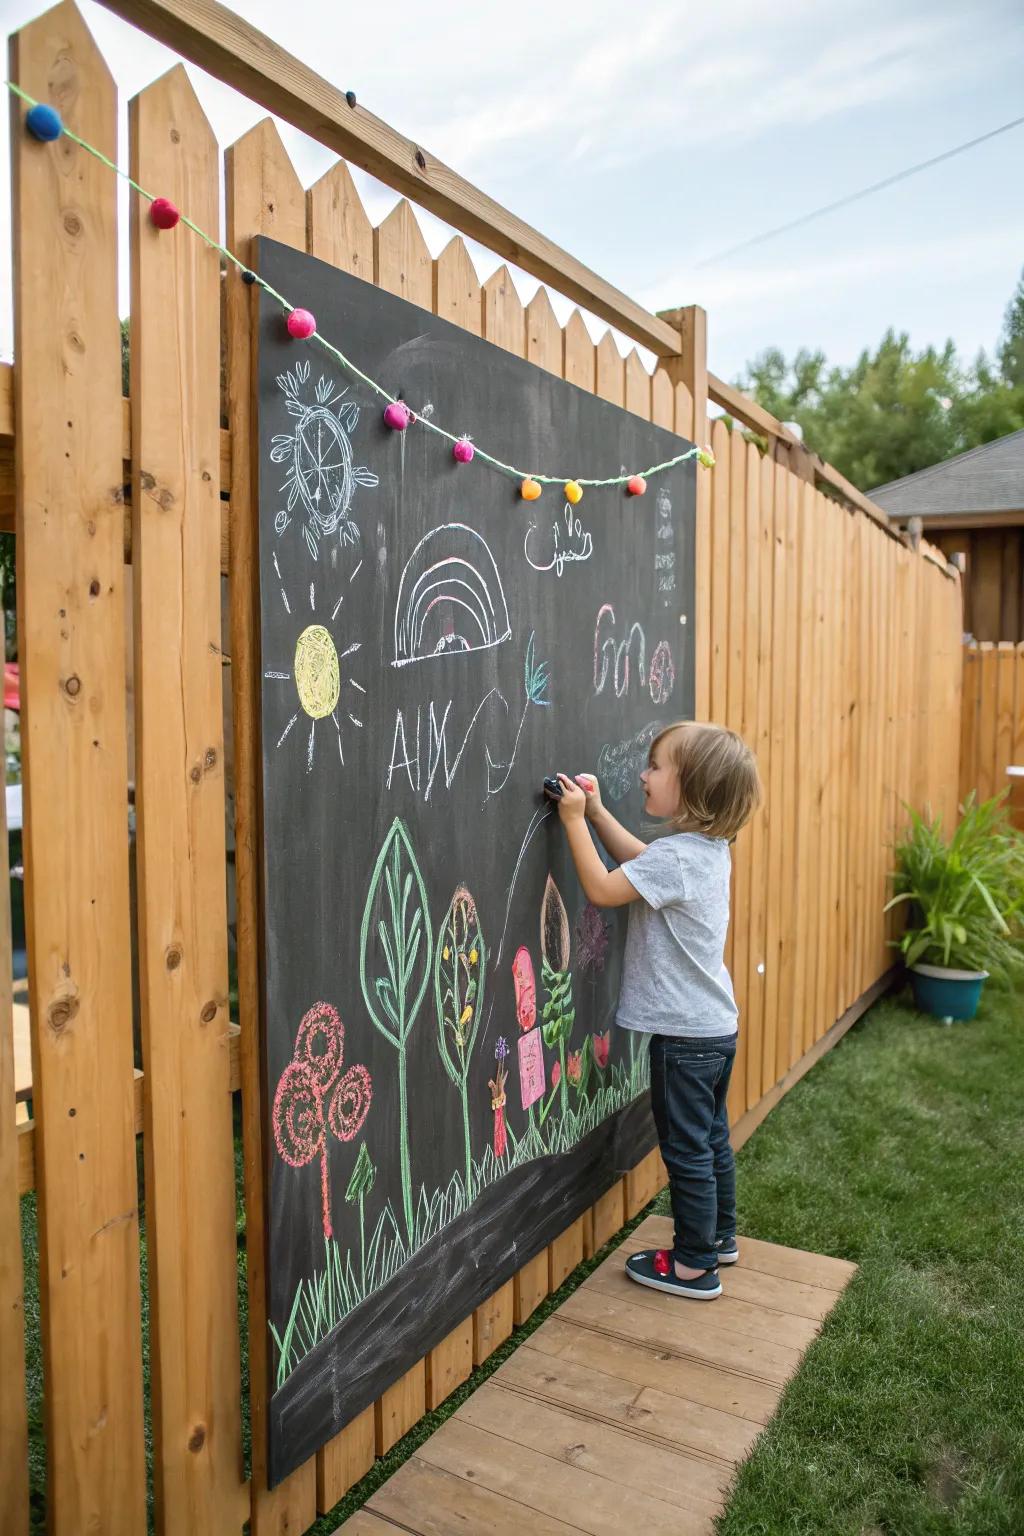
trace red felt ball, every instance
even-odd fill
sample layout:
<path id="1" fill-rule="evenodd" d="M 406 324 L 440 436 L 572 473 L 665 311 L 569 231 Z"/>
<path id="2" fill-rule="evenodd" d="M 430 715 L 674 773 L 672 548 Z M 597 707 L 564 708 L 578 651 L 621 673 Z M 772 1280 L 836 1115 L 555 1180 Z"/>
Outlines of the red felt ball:
<path id="1" fill-rule="evenodd" d="M 633 475 L 627 482 L 626 489 L 631 496 L 641 496 L 646 493 L 647 485 L 645 479 L 639 475 Z"/>
<path id="2" fill-rule="evenodd" d="M 287 318 L 287 330 L 294 339 L 305 339 L 313 335 L 316 330 L 316 324 L 314 316 L 307 309 L 297 308 L 291 311 Z"/>
<path id="3" fill-rule="evenodd" d="M 168 198 L 158 197 L 151 202 L 150 213 L 151 221 L 156 228 L 163 230 L 168 230 L 174 228 L 180 220 L 180 212 Z"/>
<path id="4" fill-rule="evenodd" d="M 409 426 L 412 419 L 412 414 L 408 407 L 401 401 L 392 401 L 384 410 L 384 423 L 393 430 L 403 431 Z"/>
<path id="5" fill-rule="evenodd" d="M 456 442 L 453 446 L 453 458 L 460 463 L 470 463 L 473 459 L 475 450 L 472 444 L 467 438 L 463 437 Z"/>

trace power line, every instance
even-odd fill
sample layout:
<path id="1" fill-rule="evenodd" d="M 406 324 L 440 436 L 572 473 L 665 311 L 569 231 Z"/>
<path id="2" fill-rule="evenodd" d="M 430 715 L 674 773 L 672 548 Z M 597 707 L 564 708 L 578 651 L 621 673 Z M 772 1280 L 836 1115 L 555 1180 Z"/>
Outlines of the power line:
<path id="1" fill-rule="evenodd" d="M 808 223 L 813 220 L 853 203 L 873 193 L 893 185 L 1012 129 L 1024 123 L 1022 116 L 940 154 L 910 167 L 871 185 L 788 222 L 703 259 L 695 264 L 695 269 L 701 269 Z"/>

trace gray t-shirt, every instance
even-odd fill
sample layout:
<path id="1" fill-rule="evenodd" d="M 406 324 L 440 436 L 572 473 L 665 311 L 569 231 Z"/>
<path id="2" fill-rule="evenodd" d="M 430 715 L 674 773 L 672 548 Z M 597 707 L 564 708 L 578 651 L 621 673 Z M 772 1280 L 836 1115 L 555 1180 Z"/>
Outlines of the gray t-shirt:
<path id="1" fill-rule="evenodd" d="M 731 980 L 722 958 L 729 918 L 731 859 L 729 843 L 690 832 L 660 837 L 636 857 L 621 865 L 621 870 L 643 899 L 630 905 L 616 1024 L 635 1031 L 689 1037 L 723 1036 L 737 1032 L 738 1013 Z"/>

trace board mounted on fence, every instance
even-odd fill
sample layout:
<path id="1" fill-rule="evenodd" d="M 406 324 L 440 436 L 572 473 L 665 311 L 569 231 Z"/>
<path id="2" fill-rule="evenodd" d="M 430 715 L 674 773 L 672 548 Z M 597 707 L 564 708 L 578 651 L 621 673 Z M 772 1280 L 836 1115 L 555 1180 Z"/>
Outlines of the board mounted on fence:
<path id="1" fill-rule="evenodd" d="M 277 290 L 316 314 L 319 331 L 416 414 L 405 432 L 386 427 L 381 397 L 312 342 L 291 339 L 280 306 L 262 294 L 258 334 L 259 524 L 261 625 L 268 1312 L 272 1338 L 269 1467 L 275 1483 L 366 1407 L 652 1148 L 646 1053 L 613 1027 L 626 916 L 584 903 L 543 778 L 556 770 L 599 773 L 606 801 L 632 829 L 642 827 L 638 775 L 659 725 L 693 712 L 694 463 L 652 477 L 646 496 L 592 487 L 575 507 L 552 485 L 534 502 L 520 500 L 518 482 L 480 459 L 459 464 L 447 442 L 421 424 L 429 416 L 505 461 L 537 472 L 610 478 L 676 457 L 681 440 L 404 301 L 278 243 L 258 241 L 258 271 Z"/>

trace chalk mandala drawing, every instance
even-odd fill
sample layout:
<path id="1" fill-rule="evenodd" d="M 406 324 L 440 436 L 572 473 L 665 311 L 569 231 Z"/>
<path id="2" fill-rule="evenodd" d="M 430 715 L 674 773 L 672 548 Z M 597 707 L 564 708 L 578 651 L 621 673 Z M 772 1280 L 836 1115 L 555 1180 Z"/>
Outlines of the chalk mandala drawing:
<path id="1" fill-rule="evenodd" d="M 282 536 L 292 520 L 292 512 L 302 506 L 304 539 L 314 560 L 319 558 L 320 541 L 337 533 L 341 545 L 353 545 L 359 540 L 359 529 L 350 514 L 356 487 L 375 488 L 379 477 L 365 466 L 355 466 L 350 439 L 359 419 L 360 407 L 353 401 L 343 399 L 348 390 L 321 374 L 309 402 L 303 396 L 310 377 L 310 363 L 302 362 L 276 378 L 289 414 L 296 419 L 293 431 L 274 435 L 269 458 L 272 463 L 289 465 L 281 491 L 287 494 L 286 508 L 275 514 L 275 531 Z"/>
<path id="2" fill-rule="evenodd" d="M 341 767 L 345 765 L 341 715 L 355 728 L 362 729 L 363 721 L 348 705 L 359 708 L 358 696 L 365 695 L 365 688 L 351 677 L 343 675 L 342 662 L 359 652 L 362 643 L 353 642 L 340 652 L 327 624 L 336 622 L 344 596 L 338 598 L 327 623 L 313 622 L 303 627 L 296 638 L 291 671 L 269 669 L 263 673 L 265 680 L 293 683 L 299 707 L 292 712 L 276 742 L 276 749 L 281 748 L 303 713 L 311 722 L 305 749 L 307 774 L 312 772 L 315 755 L 316 728 L 318 723 L 329 719 L 335 730 Z M 289 616 L 293 616 L 292 606 L 283 583 L 275 553 L 272 560 L 279 579 L 282 602 Z M 316 612 L 316 584 L 311 582 L 308 595 L 311 612 Z M 343 688 L 347 695 L 345 705 L 341 703 Z"/>
<path id="3" fill-rule="evenodd" d="M 468 525 L 451 522 L 428 532 L 417 544 L 401 575 L 394 624 L 394 666 L 400 666 L 425 659 L 495 647 L 511 637 L 511 627 L 504 591 L 494 558 L 484 538 Z"/>
<path id="4" fill-rule="evenodd" d="M 344 1053 L 344 1027 L 336 1008 L 321 1000 L 305 1014 L 298 1029 L 292 1059 L 278 1081 L 273 1104 L 272 1119 L 275 1142 L 280 1157 L 293 1169 L 308 1165 L 319 1154 L 321 1162 L 321 1195 L 324 1238 L 333 1237 L 331 1214 L 327 1138 L 328 1129 L 340 1141 L 352 1141 L 364 1124 L 372 1102 L 372 1080 L 366 1067 L 356 1063 L 340 1076 Z"/>

